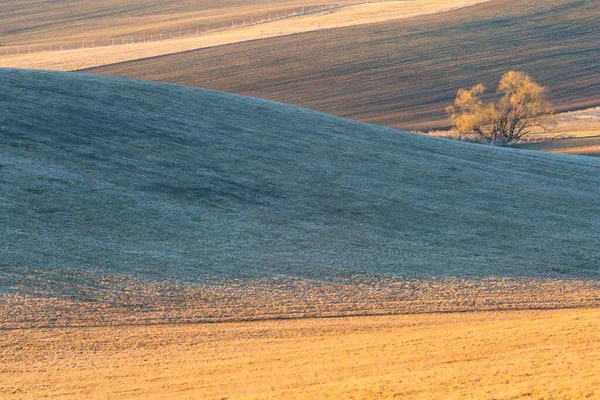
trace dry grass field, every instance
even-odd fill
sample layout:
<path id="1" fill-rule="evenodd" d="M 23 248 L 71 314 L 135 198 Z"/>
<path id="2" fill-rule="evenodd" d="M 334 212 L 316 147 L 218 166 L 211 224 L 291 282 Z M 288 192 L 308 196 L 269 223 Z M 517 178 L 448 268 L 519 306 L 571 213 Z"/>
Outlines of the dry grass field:
<path id="1" fill-rule="evenodd" d="M 4 399 L 58 398 L 119 399 L 139 398 L 158 399 L 292 398 L 369 399 L 407 398 L 414 399 L 594 399 L 600 397 L 600 308 L 544 311 L 487 312 L 249 322 L 245 323 L 193 324 L 52 329 L 31 329 L 0 331 L 0 396 Z"/>
<path id="2" fill-rule="evenodd" d="M 536 130 L 521 139 L 518 143 L 510 144 L 509 147 L 524 149 L 574 155 L 600 156 L 600 107 L 561 113 L 556 115 L 556 126 L 549 131 Z M 477 142 L 481 140 L 477 134 L 461 135 L 454 129 L 448 130 L 434 130 L 422 132 L 417 132 L 425 135 Z"/>
<path id="3" fill-rule="evenodd" d="M 443 108 L 454 100 L 457 89 L 483 82 L 493 91 L 500 77 L 508 70 L 524 70 L 551 91 L 551 98 L 559 110 L 569 110 L 600 105 L 600 68 L 597 61 L 600 55 L 600 9 L 595 2 L 574 0 L 554 0 L 541 2 L 536 0 L 494 0 L 489 2 L 446 13 L 356 27 L 343 28 L 237 44 L 92 69 L 91 73 L 124 76 L 238 93 L 290 103 L 357 120 L 405 129 L 425 130 L 449 125 Z"/>
<path id="4" fill-rule="evenodd" d="M 567 138 L 558 140 L 539 142 L 519 144 L 512 147 L 531 150 L 551 152 L 556 153 L 563 154 L 582 155 L 600 157 L 600 136 L 594 136 L 592 137 L 581 137 Z"/>
<path id="5" fill-rule="evenodd" d="M 592 398 L 598 394 L 598 325 L 600 301 L 600 219 L 600 159 L 528 152 L 429 137 L 366 124 L 266 100 L 166 84 L 84 74 L 0 68 L 0 205 L 0 398 L 395 398 L 469 397 L 478 398 Z"/>
<path id="6" fill-rule="evenodd" d="M 600 157 L 600 108 L 595 108 L 559 114 L 557 119 L 558 125 L 553 131 L 546 134 L 533 136 L 535 140 L 530 143 L 519 143 L 512 147 L 526 149 L 551 152 L 565 154 L 572 154 L 594 156 Z"/>
<path id="7" fill-rule="evenodd" d="M 56 279 L 51 272 L 41 269 L 34 271 L 22 268 L 11 274 L 15 282 L 8 292 L 0 295 L 0 329 L 101 326 L 240 321 L 316 317 L 329 317 L 496 310 L 549 309 L 581 307 L 600 307 L 600 283 L 596 280 L 568 279 L 491 277 L 481 278 L 428 278 L 418 279 L 403 277 L 354 277 L 343 281 L 329 282 L 278 277 L 259 279 L 223 279 L 218 282 L 194 284 L 168 281 L 140 282 L 125 274 L 114 276 L 84 271 L 70 272 L 61 271 L 61 277 Z M 19 273 L 26 275 L 28 279 L 19 279 Z"/>
<path id="8" fill-rule="evenodd" d="M 203 1 L 189 0 L 166 1 L 156 0 L 131 0 L 127 1 L 115 0 L 72 0 L 51 2 L 35 0 L 3 0 L 0 4 L 0 37 L 2 46 L 19 45 L 52 44 L 99 40 L 129 36 L 143 36 L 196 28 L 205 24 L 214 25 L 242 18 L 280 12 L 292 8 L 326 4 L 321 0 L 258 0 L 250 2 L 246 0 L 207 0 Z"/>
<path id="9" fill-rule="evenodd" d="M 114 31 L 109 28 L 94 36 L 83 28 L 87 27 L 83 22 L 77 28 L 80 35 L 87 35 L 77 42 L 71 42 L 62 49 L 61 38 L 55 38 L 52 46 L 6 46 L 0 49 L 0 66 L 7 67 L 57 70 L 68 71 L 153 57 L 204 48 L 312 31 L 414 17 L 418 15 L 437 13 L 482 2 L 487 0 L 418 0 L 414 1 L 394 1 L 348 6 L 327 11 L 272 21 L 255 25 L 250 25 L 251 18 L 247 18 L 247 26 L 212 32 L 202 33 L 208 27 L 203 24 L 193 26 L 191 31 L 175 29 L 173 40 L 159 40 L 158 31 L 153 33 L 142 32 L 144 38 L 132 36 L 140 33 L 135 32 L 121 41 L 134 27 L 127 25 L 119 25 Z M 167 31 L 172 27 L 156 24 L 164 29 L 159 38 L 170 38 L 174 31 Z M 260 8 L 256 10 L 243 9 L 247 14 L 262 12 L 266 18 L 269 10 Z M 237 23 L 242 24 L 238 17 L 225 14 L 230 18 L 228 28 L 237 17 Z M 207 22 L 211 28 L 221 28 L 218 24 Z M 116 38 L 117 45 L 111 45 L 111 37 Z M 177 14 L 183 21 L 184 28 L 186 16 Z M 146 21 L 146 16 L 140 21 Z M 88 48 L 84 47 L 86 40 Z M 90 41 L 95 38 L 95 42 Z"/>
<path id="10" fill-rule="evenodd" d="M 600 158 L 576 157 L 454 141 L 396 130 L 389 127 L 432 128 L 446 124 L 443 109 L 461 86 L 493 82 L 507 69 L 524 69 L 550 89 L 553 101 L 563 110 L 599 104 L 600 10 L 595 2 L 580 0 L 429 0 L 378 2 L 201 36 L 93 48 L 2 56 L 13 47 L 157 34 L 322 3 L 318 0 L 199 1 L 117 0 L 4 0 L 0 4 L 0 66 L 74 70 L 112 62 L 83 74 L 0 68 L 0 399 L 395 399 L 597 399 L 600 389 Z M 600 107 L 560 114 L 558 130 L 516 147 L 571 154 L 600 155 Z M 354 119 L 346 119 L 287 104 L 187 86 L 206 87 L 294 103 Z M 102 74 L 147 78 L 147 82 L 106 76 Z"/>

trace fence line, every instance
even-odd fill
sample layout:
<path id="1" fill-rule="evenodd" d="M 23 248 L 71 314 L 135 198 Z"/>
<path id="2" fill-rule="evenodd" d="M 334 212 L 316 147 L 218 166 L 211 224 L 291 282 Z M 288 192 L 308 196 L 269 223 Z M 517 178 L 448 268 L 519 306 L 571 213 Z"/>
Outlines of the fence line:
<path id="1" fill-rule="evenodd" d="M 96 40 L 87 40 L 79 42 L 65 42 L 41 45 L 25 45 L 0 47 L 0 56 L 16 55 L 42 52 L 96 48 L 141 43 L 158 42 L 189 37 L 200 36 L 210 33 L 223 31 L 262 24 L 274 21 L 319 13 L 361 4 L 384 2 L 390 0 L 344 0 L 346 1 L 313 6 L 306 6 L 254 16 L 247 17 L 225 22 L 200 24 L 192 28 L 180 29 L 180 30 L 140 36 L 130 35 L 124 37 Z"/>

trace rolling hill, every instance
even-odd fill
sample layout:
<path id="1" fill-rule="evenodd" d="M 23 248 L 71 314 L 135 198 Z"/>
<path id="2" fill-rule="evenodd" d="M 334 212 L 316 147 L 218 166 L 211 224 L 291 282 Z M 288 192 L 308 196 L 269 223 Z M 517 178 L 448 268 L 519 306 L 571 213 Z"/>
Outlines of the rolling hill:
<path id="1" fill-rule="evenodd" d="M 595 2 L 580 0 L 554 0 L 542 2 L 534 0 L 495 0 L 450 12 L 404 20 L 261 40 L 106 66 L 87 71 L 97 74 L 113 75 L 158 81 L 248 95 L 285 102 L 365 122 L 405 129 L 428 129 L 448 126 L 443 108 L 453 100 L 458 88 L 471 86 L 482 81 L 493 91 L 501 75 L 509 69 L 524 70 L 549 89 L 559 111 L 599 105 L 600 70 L 597 61 L 600 55 L 600 9 Z"/>
<path id="2" fill-rule="evenodd" d="M 576 304 L 600 301 L 597 290 L 600 262 L 600 159 L 522 151 L 427 137 L 365 124 L 271 101 L 165 84 L 80 74 L 0 69 L 0 242 L 0 293 L 3 326 L 77 322 L 77 317 L 97 325 L 111 320 L 110 313 L 150 313 L 153 321 L 248 317 L 238 306 L 250 309 L 253 297 L 265 300 L 256 309 L 269 316 L 364 312 L 394 312 L 424 310 L 440 298 L 451 299 L 450 309 L 478 306 L 528 307 L 546 301 L 554 307 L 569 297 Z M 510 286 L 501 301 L 487 304 L 490 295 L 474 282 L 482 282 L 487 291 Z M 560 281 L 586 291 L 584 296 L 559 286 L 560 296 L 550 290 Z M 319 303 L 320 296 L 329 296 L 340 306 Z M 387 310 L 376 301 L 395 302 Z M 81 306 L 84 317 L 69 314 Z M 420 292 L 430 296 L 413 303 Z M 174 317 L 169 307 L 182 307 Z"/>

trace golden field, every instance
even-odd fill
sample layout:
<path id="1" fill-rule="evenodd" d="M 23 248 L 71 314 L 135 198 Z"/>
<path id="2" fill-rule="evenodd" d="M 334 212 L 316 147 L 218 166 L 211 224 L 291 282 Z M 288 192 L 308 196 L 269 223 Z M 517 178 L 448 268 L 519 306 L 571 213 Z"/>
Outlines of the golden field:
<path id="1" fill-rule="evenodd" d="M 0 34 L 2 38 L 2 44 L 6 46 L 36 44 L 51 44 L 99 40 L 134 35 L 136 36 L 158 34 L 162 32 L 195 29 L 199 26 L 220 24 L 245 17 L 259 16 L 265 13 L 275 13 L 299 7 L 320 5 L 324 4 L 322 0 L 260 0 L 250 3 L 245 0 L 207 0 L 200 2 L 193 0 L 180 0 L 167 2 L 159 0 L 130 0 L 125 2 L 120 0 L 72 0 L 56 2 L 41 2 L 37 0 L 5 0 L 0 3 Z"/>
<path id="2" fill-rule="evenodd" d="M 543 134 L 533 135 L 533 141 L 529 143 L 520 143 L 513 146 L 517 148 L 566 154 L 584 155 L 593 156 L 600 156 L 600 107 L 589 109 L 559 114 L 557 117 L 557 127 L 550 132 Z"/>
<path id="3" fill-rule="evenodd" d="M 600 218 L 600 159 L 530 153 L 428 138 L 251 98 L 178 86 L 81 74 L 0 68 L 0 205 L 0 399 L 496 399 L 600 399 Z M 233 92 L 297 104 L 357 120 L 406 129 L 443 129 L 448 122 L 443 110 L 460 87 L 495 81 L 508 69 L 525 69 L 549 89 L 558 110 L 583 110 L 559 114 L 557 129 L 514 147 L 572 154 L 600 155 L 600 108 L 584 109 L 600 104 L 598 56 L 600 10 L 590 2 L 574 0 L 415 0 L 349 5 L 323 12 L 217 32 L 120 45 L 8 55 L 14 47 L 55 45 L 60 41 L 85 41 L 186 30 L 301 6 L 321 5 L 320 0 L 260 0 L 251 7 L 246 1 L 70 0 L 63 1 L 7 0 L 0 3 L 0 66 L 64 70 L 130 77 Z"/>
<path id="4" fill-rule="evenodd" d="M 164 17 L 142 17 L 136 26 L 135 20 L 127 19 L 127 24 L 123 23 L 115 27 L 107 26 L 105 31 L 85 30 L 90 22 L 86 21 L 69 37 L 70 43 L 62 48 L 64 30 L 50 33 L 52 41 L 44 45 L 31 47 L 26 43 L 21 46 L 10 46 L 0 49 L 0 67 L 7 67 L 69 71 L 177 53 L 204 48 L 319 30 L 408 18 L 420 15 L 434 14 L 483 2 L 488 0 L 418 0 L 414 1 L 392 1 L 360 4 L 304 15 L 251 25 L 249 16 L 258 14 L 257 21 L 271 14 L 275 17 L 275 9 L 267 8 L 262 9 L 242 8 L 235 14 L 219 14 L 219 20 L 216 25 L 213 19 L 202 20 L 200 14 L 195 22 L 189 14 L 174 16 L 170 25 L 163 21 Z M 229 29 L 205 32 L 209 23 L 211 29 L 221 29 L 220 21 L 228 21 L 223 26 Z M 73 37 L 80 37 L 79 42 L 73 42 Z M 302 5 L 294 10 L 301 13 Z M 246 27 L 241 25 L 246 17 Z M 143 36 L 138 38 L 140 28 Z M 114 46 L 111 37 L 116 39 Z M 236 29 L 230 29 L 235 23 Z M 308 7 L 314 6 L 309 2 Z"/>
<path id="5" fill-rule="evenodd" d="M 8 399 L 53 398 L 125 399 L 130 398 L 306 398 L 517 399 L 591 399 L 600 397 L 600 329 L 600 308 L 542 311 L 485 312 L 251 322 L 235 323 L 100 327 L 96 328 L 32 329 L 1 331 L 0 336 L 0 397 Z"/>

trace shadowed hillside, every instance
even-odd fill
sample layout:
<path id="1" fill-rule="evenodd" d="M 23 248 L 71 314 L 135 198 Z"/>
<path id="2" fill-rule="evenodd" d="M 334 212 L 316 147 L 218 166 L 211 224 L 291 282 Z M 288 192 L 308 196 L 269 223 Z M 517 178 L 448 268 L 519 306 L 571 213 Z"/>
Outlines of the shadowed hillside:
<path id="1" fill-rule="evenodd" d="M 185 296 L 187 285 L 235 280 L 237 286 L 226 286 L 230 294 L 245 280 L 278 279 L 339 283 L 351 278 L 366 282 L 381 276 L 408 279 L 489 277 L 564 278 L 599 278 L 600 203 L 600 159 L 519 151 L 421 136 L 351 121 L 270 101 L 162 84 L 86 75 L 0 69 L 0 227 L 0 293 L 18 295 L 42 290 L 44 299 L 93 301 L 93 307 L 115 303 L 115 289 L 131 307 L 141 307 L 162 289 L 135 290 L 125 282 L 130 278 L 141 284 L 169 283 L 172 296 Z M 213 288 L 196 295 L 205 300 Z M 356 287 L 359 292 L 366 293 L 368 286 Z M 131 304 L 134 295 L 144 297 Z"/>
<path id="2" fill-rule="evenodd" d="M 600 56 L 600 9 L 596 2 L 580 0 L 554 0 L 541 2 L 534 0 L 494 0 L 487 3 L 443 14 L 359 27 L 332 30 L 231 45 L 92 69 L 93 73 L 153 80 L 244 94 L 286 102 L 357 120 L 406 129 L 429 129 L 448 125 L 444 112 L 445 106 L 452 101 L 458 88 L 471 86 L 482 81 L 493 91 L 501 75 L 509 69 L 525 70 L 551 90 L 551 97 L 560 110 L 579 108 L 600 104 L 600 71 L 597 60 Z"/>

